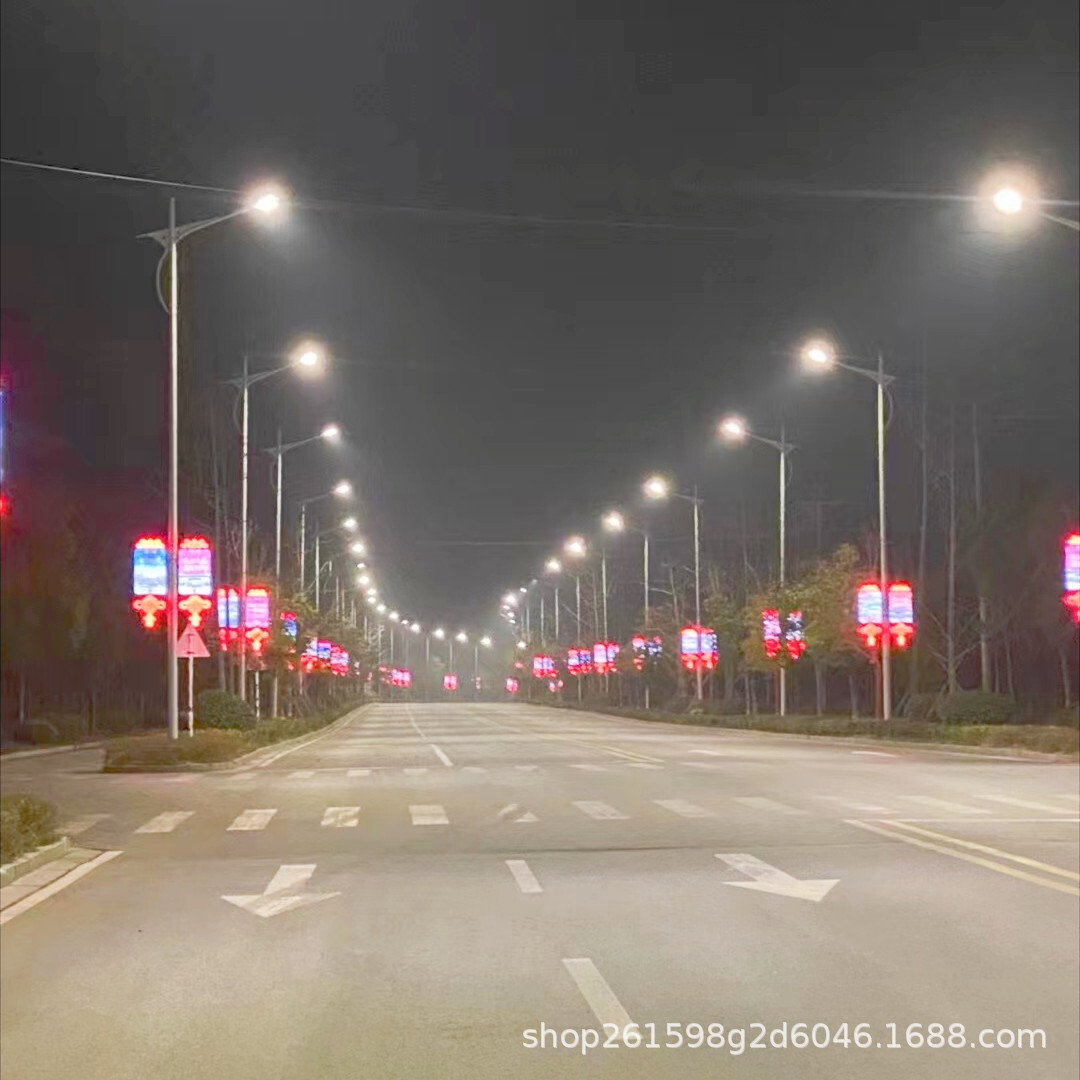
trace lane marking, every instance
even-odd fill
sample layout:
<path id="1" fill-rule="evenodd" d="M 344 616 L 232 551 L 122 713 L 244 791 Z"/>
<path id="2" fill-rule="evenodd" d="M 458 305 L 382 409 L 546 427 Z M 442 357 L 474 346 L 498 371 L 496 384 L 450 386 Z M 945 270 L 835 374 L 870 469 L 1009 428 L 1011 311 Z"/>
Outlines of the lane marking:
<path id="1" fill-rule="evenodd" d="M 906 795 L 899 798 L 941 810 L 946 810 L 953 813 L 972 814 L 988 814 L 989 811 L 981 808 L 971 807 L 965 804 L 957 803 L 931 796 L 919 795 Z"/>
<path id="2" fill-rule="evenodd" d="M 315 770 L 297 770 L 290 773 L 288 777 L 290 779 L 296 780 L 309 779 L 315 776 Z"/>
<path id="3" fill-rule="evenodd" d="M 752 881 L 724 882 L 725 885 L 820 903 L 840 879 L 799 879 L 747 853 L 727 854 L 716 854 L 715 857 L 734 869 L 750 877 Z"/>
<path id="4" fill-rule="evenodd" d="M 578 770 L 594 772 L 607 772 L 610 770 L 607 767 L 593 764 L 571 764 L 570 767 Z"/>
<path id="5" fill-rule="evenodd" d="M 977 797 L 985 801 L 989 801 L 1045 813 L 1068 813 L 1066 809 L 1034 801 L 1007 796 L 982 795 Z"/>
<path id="6" fill-rule="evenodd" d="M 601 801 L 574 801 L 572 804 L 584 813 L 597 820 L 625 820 L 629 817 L 613 807 Z"/>
<path id="7" fill-rule="evenodd" d="M 1007 865 L 938 844 L 913 836 L 882 827 L 885 823 L 876 824 L 847 818 L 846 823 L 893 840 L 902 842 L 964 861 L 1047 888 L 1080 897 L 1080 888 L 1050 879 L 1042 878 Z"/>
<path id="8" fill-rule="evenodd" d="M 1080 803 L 1080 795 L 1071 793 L 1062 793 L 1058 797 Z"/>
<path id="9" fill-rule="evenodd" d="M 714 812 L 681 799 L 658 799 L 653 801 L 658 805 L 669 811 L 685 818 L 707 818 L 715 816 Z"/>
<path id="10" fill-rule="evenodd" d="M 1036 869 L 1080 882 L 1080 873 L 1036 860 L 1026 856 L 1010 853 L 984 844 L 923 828 L 917 825 L 895 820 L 891 825 L 936 840 L 954 844 L 962 847 L 1009 860 Z"/>
<path id="11" fill-rule="evenodd" d="M 726 756 L 726 751 L 723 751 L 711 749 L 693 749 L 689 751 L 692 753 L 719 757 L 722 756 Z"/>
<path id="12" fill-rule="evenodd" d="M 0 914 L 0 925 L 3 925 L 49 898 L 88 874 L 98 867 L 121 855 L 123 850 L 111 850 L 103 852 L 93 859 L 74 868 L 66 874 L 6 908 Z"/>
<path id="13" fill-rule="evenodd" d="M 248 809 L 241 813 L 228 827 L 226 831 L 258 831 L 264 829 L 277 812 L 277 809 Z"/>
<path id="14" fill-rule="evenodd" d="M 816 796 L 816 798 L 832 802 L 840 806 L 863 813 L 891 816 L 897 812 L 890 808 L 874 804 L 869 804 L 852 801 L 842 797 L 830 796 Z"/>
<path id="15" fill-rule="evenodd" d="M 59 832 L 70 836 L 79 835 L 87 831 L 99 822 L 113 816 L 109 814 L 102 813 L 84 815 L 74 818 L 59 827 Z"/>
<path id="16" fill-rule="evenodd" d="M 431 748 L 442 764 L 449 768 L 453 768 L 453 763 L 444 751 L 438 746 L 434 744 L 430 744 Z"/>
<path id="17" fill-rule="evenodd" d="M 537 770 L 540 766 L 533 764 L 517 764 L 513 767 L 520 771 L 533 771 Z"/>
<path id="18" fill-rule="evenodd" d="M 869 750 L 853 750 L 851 754 L 866 756 L 870 756 L 892 758 L 897 756 L 895 754 L 881 751 Z"/>
<path id="19" fill-rule="evenodd" d="M 449 821 L 444 808 L 440 805 L 410 805 L 409 809 L 413 825 L 419 826 L 426 825 L 448 825 Z"/>
<path id="20" fill-rule="evenodd" d="M 230 774 L 229 779 L 241 779 L 245 780 L 253 778 L 259 774 L 254 770 L 243 770 Z"/>
<path id="21" fill-rule="evenodd" d="M 601 1025 L 614 1023 L 621 1034 L 632 1021 L 629 1015 L 590 958 L 563 958 L 562 963 L 574 981 L 589 1007 Z"/>
<path id="22" fill-rule="evenodd" d="M 986 817 L 978 819 L 978 824 L 1053 823 L 1058 824 L 1075 824 L 1080 823 L 1080 818 L 1055 816 L 1056 817 Z M 891 819 L 923 824 L 971 823 L 972 819 L 968 817 L 958 818 L 954 816 L 941 818 L 927 818 L 899 817 Z"/>
<path id="23" fill-rule="evenodd" d="M 134 831 L 138 833 L 145 834 L 152 833 L 168 833 L 173 831 L 181 824 L 193 815 L 195 811 L 174 811 L 159 814 Z"/>
<path id="24" fill-rule="evenodd" d="M 419 775 L 427 773 L 429 771 L 427 767 L 407 767 L 402 769 L 405 775 Z"/>
<path id="25" fill-rule="evenodd" d="M 259 917 L 266 918 L 341 895 L 338 891 L 326 893 L 305 892 L 301 891 L 316 870 L 316 864 L 282 864 L 261 894 L 223 895 L 222 899 Z"/>
<path id="26" fill-rule="evenodd" d="M 486 767 L 472 765 L 462 767 L 460 771 L 464 773 L 481 774 L 486 774 L 488 771 Z"/>
<path id="27" fill-rule="evenodd" d="M 255 768 L 265 768 L 282 757 L 297 750 L 303 749 L 322 739 L 343 729 L 350 726 L 353 719 L 357 717 L 364 705 L 357 710 L 348 713 L 339 720 L 334 722 L 326 729 L 315 734 L 310 738 L 291 747 L 287 747 L 256 763 Z"/>
<path id="28" fill-rule="evenodd" d="M 347 770 L 347 778 L 357 778 L 369 776 L 372 771 L 370 768 L 356 768 Z"/>
<path id="29" fill-rule="evenodd" d="M 735 797 L 734 801 L 751 809 L 764 810 L 791 815 L 806 815 L 808 811 L 794 808 L 765 797 Z"/>
<path id="30" fill-rule="evenodd" d="M 347 807 L 327 807 L 321 822 L 322 827 L 357 827 L 359 823 L 360 806 L 355 806 Z"/>
<path id="31" fill-rule="evenodd" d="M 642 769 L 658 770 L 664 768 L 664 766 L 659 764 L 654 764 L 642 762 L 627 762 L 627 767 L 632 767 Z"/>
<path id="32" fill-rule="evenodd" d="M 524 894 L 534 894 L 544 892 L 542 887 L 524 859 L 509 859 L 504 861 L 520 890 Z"/>
<path id="33" fill-rule="evenodd" d="M 607 746 L 600 746 L 596 744 L 549 732 L 538 732 L 520 728 L 501 722 L 492 720 L 486 717 L 476 716 L 475 718 L 492 726 L 496 726 L 541 740 L 552 740 L 568 742 L 596 751 L 610 753 L 628 760 L 642 761 L 662 764 L 664 760 L 635 752 Z"/>

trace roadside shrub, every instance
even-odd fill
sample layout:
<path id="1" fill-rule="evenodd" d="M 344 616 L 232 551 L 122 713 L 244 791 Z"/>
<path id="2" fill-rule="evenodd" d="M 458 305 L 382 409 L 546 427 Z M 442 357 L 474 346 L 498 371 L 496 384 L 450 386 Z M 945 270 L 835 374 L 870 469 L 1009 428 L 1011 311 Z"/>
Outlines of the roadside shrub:
<path id="1" fill-rule="evenodd" d="M 914 721 L 925 721 L 938 719 L 937 710 L 940 695 L 936 692 L 928 692 L 911 694 L 907 701 L 904 712 L 904 718 Z"/>
<path id="2" fill-rule="evenodd" d="M 206 728 L 245 730 L 254 728 L 256 721 L 255 713 L 249 704 L 235 695 L 216 689 L 209 689 L 201 692 L 196 699 L 196 725 Z"/>
<path id="3" fill-rule="evenodd" d="M 1019 716 L 1019 710 L 1015 703 L 1006 695 L 976 691 L 965 691 L 942 697 L 937 705 L 937 716 L 944 724 L 975 725 L 1008 724 L 1015 722 Z"/>
<path id="4" fill-rule="evenodd" d="M 167 770 L 188 763 L 206 763 L 228 761 L 250 750 L 252 746 L 242 731 L 197 728 L 193 738 L 182 733 L 177 741 L 170 740 L 164 732 L 147 735 L 113 738 L 106 744 L 104 771 L 145 770 Z"/>
<path id="5" fill-rule="evenodd" d="M 0 862 L 7 863 L 27 852 L 56 840 L 56 807 L 31 795 L 9 795 L 0 797 Z"/>
<path id="6" fill-rule="evenodd" d="M 63 734 L 52 721 L 35 719 L 14 726 L 13 737 L 15 741 L 40 745 L 56 744 L 64 741 Z"/>

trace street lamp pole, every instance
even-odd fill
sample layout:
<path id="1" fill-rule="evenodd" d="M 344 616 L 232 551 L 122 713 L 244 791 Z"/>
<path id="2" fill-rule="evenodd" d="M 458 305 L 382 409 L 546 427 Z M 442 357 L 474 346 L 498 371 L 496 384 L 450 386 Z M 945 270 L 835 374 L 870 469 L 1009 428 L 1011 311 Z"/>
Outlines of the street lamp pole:
<path id="1" fill-rule="evenodd" d="M 881 592 L 887 597 L 888 583 L 887 554 L 885 449 L 886 426 L 885 419 L 885 391 L 886 383 L 883 354 L 879 351 L 876 381 L 877 456 L 879 529 L 879 554 Z M 892 704 L 891 681 L 891 651 L 890 636 L 887 632 L 881 635 L 882 717 L 885 722 L 891 719 Z"/>
<path id="2" fill-rule="evenodd" d="M 697 491 L 697 487 L 695 484 L 692 502 L 693 506 L 694 556 L 695 592 L 695 612 L 696 624 L 700 629 L 701 623 L 700 563 L 700 502 Z M 698 701 L 703 700 L 703 678 L 700 657 L 699 662 L 695 665 L 696 683 L 696 697 Z"/>
<path id="3" fill-rule="evenodd" d="M 242 459 L 241 528 L 241 576 L 240 587 L 241 623 L 239 677 L 239 696 L 242 701 L 246 700 L 246 639 L 244 635 L 246 630 L 248 582 L 248 477 L 249 455 L 249 356 L 245 351 L 243 359 L 242 406 Z"/>
<path id="4" fill-rule="evenodd" d="M 170 199 L 169 214 L 168 249 L 170 273 L 170 304 L 169 449 L 168 545 L 167 670 L 167 719 L 169 739 L 176 740 L 179 736 L 179 674 L 177 648 L 179 623 L 178 564 L 179 533 L 178 462 L 178 402 L 179 346 L 178 306 L 179 300 L 178 273 L 178 239 L 176 221 L 176 201 L 174 197 Z"/>

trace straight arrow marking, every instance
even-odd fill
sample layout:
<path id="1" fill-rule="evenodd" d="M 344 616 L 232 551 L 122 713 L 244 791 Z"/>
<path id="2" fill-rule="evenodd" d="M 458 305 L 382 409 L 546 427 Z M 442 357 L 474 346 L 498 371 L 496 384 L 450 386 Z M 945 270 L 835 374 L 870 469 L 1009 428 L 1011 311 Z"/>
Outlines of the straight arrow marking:
<path id="1" fill-rule="evenodd" d="M 766 863 L 750 854 L 739 853 L 735 854 L 716 854 L 715 857 L 734 869 L 755 880 L 750 881 L 728 882 L 724 884 L 788 897 L 820 902 L 840 879 L 822 879 L 800 880 Z"/>
<path id="2" fill-rule="evenodd" d="M 316 868 L 316 864 L 284 864 L 279 867 L 262 894 L 223 895 L 221 899 L 261 917 L 265 918 L 340 895 L 339 891 L 324 893 L 304 893 L 300 891 L 310 879 Z"/>

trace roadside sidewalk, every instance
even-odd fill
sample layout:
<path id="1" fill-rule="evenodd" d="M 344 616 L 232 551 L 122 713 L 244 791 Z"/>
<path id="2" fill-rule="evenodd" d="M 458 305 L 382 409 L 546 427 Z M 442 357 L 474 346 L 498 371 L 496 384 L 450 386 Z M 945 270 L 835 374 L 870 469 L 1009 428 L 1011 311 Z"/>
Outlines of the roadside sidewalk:
<path id="1" fill-rule="evenodd" d="M 61 880 L 72 874 L 72 881 L 88 871 L 75 874 L 79 869 L 109 853 L 85 848 L 72 847 L 60 858 L 54 859 L 20 877 L 11 884 L 0 888 L 0 925 L 19 912 L 14 906 L 37 895 L 52 886 L 49 892 L 41 896 L 42 899 L 66 886 L 68 882 Z"/>

